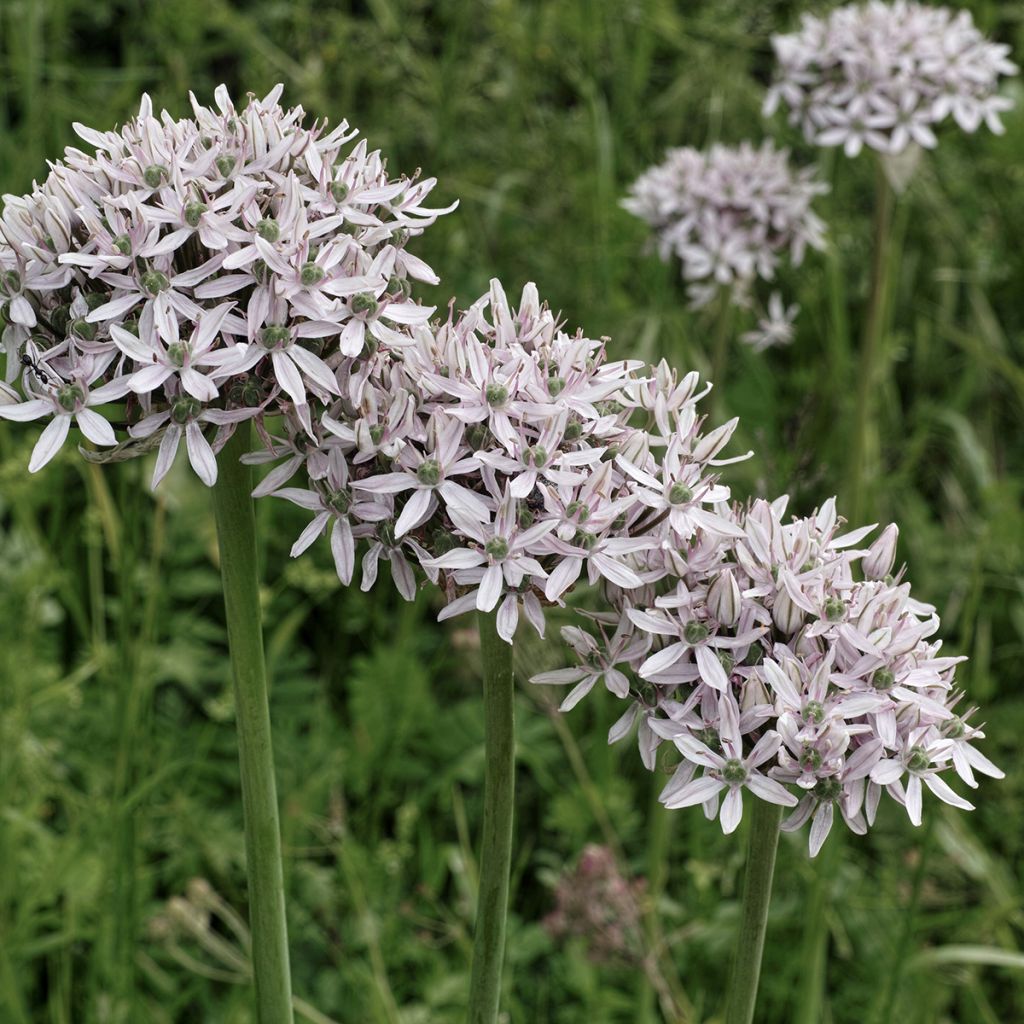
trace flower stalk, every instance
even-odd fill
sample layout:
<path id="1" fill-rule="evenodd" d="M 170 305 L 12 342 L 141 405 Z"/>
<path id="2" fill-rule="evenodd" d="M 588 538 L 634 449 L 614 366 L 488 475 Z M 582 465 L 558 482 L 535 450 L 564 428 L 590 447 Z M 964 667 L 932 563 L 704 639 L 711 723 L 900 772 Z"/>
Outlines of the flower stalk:
<path id="1" fill-rule="evenodd" d="M 740 925 L 731 968 L 725 1024 L 752 1024 L 755 1009 L 782 811 L 780 806 L 757 799 L 753 807 L 744 884 Z"/>
<path id="2" fill-rule="evenodd" d="M 483 694 L 485 725 L 485 802 L 476 921 L 470 985 L 468 1021 L 472 1024 L 493 1024 L 498 1020 L 508 904 L 514 801 L 514 696 L 513 647 L 498 635 L 496 614 L 479 612 L 478 622 L 483 668 Z"/>
<path id="3" fill-rule="evenodd" d="M 886 358 L 885 345 L 888 322 L 890 268 L 893 252 L 893 214 L 895 195 L 879 160 L 876 177 L 874 235 L 871 287 L 868 311 L 862 343 L 858 380 L 856 413 L 849 487 L 849 503 L 852 521 L 859 522 L 865 516 L 868 503 L 865 492 L 867 483 L 875 468 L 873 464 L 877 456 L 877 394 L 882 384 L 881 377 Z"/>
<path id="4" fill-rule="evenodd" d="M 253 964 L 258 1024 L 291 1024 L 293 1017 L 281 844 L 259 598 L 251 469 L 238 460 L 250 449 L 251 427 L 248 422 L 240 424 L 223 450 L 218 480 L 213 490 L 236 709 L 243 804 Z"/>

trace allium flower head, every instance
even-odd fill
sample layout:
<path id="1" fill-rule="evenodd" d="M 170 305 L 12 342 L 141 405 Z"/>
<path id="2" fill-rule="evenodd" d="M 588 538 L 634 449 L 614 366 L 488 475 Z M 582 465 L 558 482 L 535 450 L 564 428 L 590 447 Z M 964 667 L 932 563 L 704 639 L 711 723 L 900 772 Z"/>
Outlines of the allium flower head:
<path id="1" fill-rule="evenodd" d="M 679 257 L 693 306 L 705 305 L 722 287 L 732 289 L 735 298 L 742 298 L 755 279 L 772 280 L 782 259 L 787 256 L 795 266 L 801 263 L 807 247 L 823 248 L 825 226 L 811 208 L 814 198 L 829 189 L 816 178 L 813 168 L 793 169 L 786 150 L 778 150 L 769 139 L 757 148 L 746 142 L 735 148 L 717 144 L 705 152 L 688 147 L 669 150 L 664 161 L 644 172 L 632 185 L 623 207 L 652 226 L 659 254 L 667 261 L 672 255 Z"/>
<path id="2" fill-rule="evenodd" d="M 955 807 L 972 807 L 944 781 L 952 770 L 970 787 L 978 786 L 974 771 L 997 778 L 1003 773 L 973 746 L 984 734 L 966 722 L 974 711 L 960 713 L 953 671 L 962 658 L 945 655 L 934 636 L 940 624 L 934 609 L 915 600 L 900 573 L 892 577 L 896 530 L 889 527 L 869 549 L 858 546 L 874 527 L 844 533 L 832 500 L 810 517 L 785 520 L 786 498 L 724 510 L 734 530 L 694 522 L 685 536 L 672 539 L 673 557 L 661 559 L 647 551 L 637 568 L 645 587 L 605 589 L 616 612 L 596 616 L 593 631 L 568 626 L 563 634 L 577 657 L 578 667 L 540 674 L 534 683 L 574 686 L 565 706 L 572 706 L 599 681 L 630 705 L 608 737 L 616 742 L 638 721 L 640 750 L 646 766 L 653 768 L 655 747 L 668 740 L 678 753 L 678 766 L 660 799 L 669 809 L 700 804 L 708 817 L 720 816 L 723 831 L 732 832 L 740 822 L 744 794 L 794 809 L 782 827 L 793 830 L 810 821 L 809 849 L 816 854 L 838 814 L 853 832 L 863 833 L 873 821 L 883 793 L 904 806 L 913 824 L 920 824 L 924 791 Z"/>
<path id="3" fill-rule="evenodd" d="M 239 421 L 289 411 L 313 432 L 312 405 L 341 395 L 335 365 L 372 347 L 409 344 L 409 326 L 425 323 L 433 309 L 410 302 L 412 280 L 436 283 L 437 276 L 405 247 L 443 212 L 424 205 L 435 181 L 390 177 L 379 154 L 368 150 L 346 123 L 304 125 L 304 111 L 280 107 L 281 87 L 238 108 L 222 85 L 211 109 L 192 98 L 193 118 L 156 117 L 146 96 L 137 115 L 120 130 L 103 132 L 74 126 L 93 153 L 69 148 L 44 181 L 25 197 L 5 196 L 0 226 L 0 289 L 6 374 L 0 417 L 13 420 L 48 419 L 29 466 L 35 472 L 58 453 L 73 423 L 96 446 L 117 445 L 114 422 L 128 432 L 116 458 L 160 446 L 153 485 L 167 473 L 183 438 L 194 470 L 207 485 L 217 479 L 216 453 Z M 11 402 L 8 386 L 20 376 L 25 401 Z"/>
<path id="4" fill-rule="evenodd" d="M 884 154 L 898 154 L 914 143 L 931 149 L 937 142 L 934 129 L 949 116 L 966 132 L 975 132 L 983 122 L 996 134 L 1004 131 L 999 116 L 1013 105 L 1008 98 L 997 94 L 999 76 L 1016 74 L 1017 68 L 1008 58 L 1009 46 L 987 41 L 974 25 L 970 13 L 903 0 L 890 3 L 874 1 L 837 8 L 824 17 L 803 14 L 799 31 L 772 37 L 778 64 L 777 78 L 765 101 L 765 113 L 772 114 L 782 103 L 789 108 L 789 122 L 801 127 L 808 141 L 825 146 L 843 146 L 847 156 L 855 156 L 865 145 Z"/>

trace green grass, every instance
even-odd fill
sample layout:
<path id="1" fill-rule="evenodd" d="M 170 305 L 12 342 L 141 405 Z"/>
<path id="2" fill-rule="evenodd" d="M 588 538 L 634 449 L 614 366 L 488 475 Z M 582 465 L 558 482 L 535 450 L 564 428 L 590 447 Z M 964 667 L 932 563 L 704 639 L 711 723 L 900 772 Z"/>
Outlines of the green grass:
<path id="1" fill-rule="evenodd" d="M 417 249 L 443 276 L 430 301 L 472 301 L 497 274 L 512 292 L 530 279 L 571 324 L 613 339 L 615 352 L 706 369 L 713 323 L 687 311 L 676 271 L 644 253 L 645 228 L 616 205 L 629 181 L 669 145 L 738 141 L 772 132 L 834 185 L 818 207 L 830 224 L 830 249 L 783 276 L 782 288 L 803 306 L 795 345 L 763 356 L 732 348 L 723 400 L 758 457 L 728 474 L 737 494 L 789 491 L 799 512 L 845 486 L 870 267 L 873 163 L 810 150 L 779 121 L 763 122 L 758 109 L 771 66 L 768 36 L 815 2 L 560 2 L 369 0 L 365 5 L 299 2 L 8 0 L 0 6 L 0 187 L 22 193 L 71 139 L 73 119 L 102 127 L 126 119 L 143 89 L 176 114 L 186 114 L 188 89 L 208 98 L 217 82 L 261 93 L 278 80 L 313 114 L 349 118 L 397 167 L 438 176 L 438 200 L 461 199 Z M 168 904 L 204 877 L 228 907 L 245 910 L 243 851 L 231 694 L 210 496 L 181 468 L 154 498 L 145 464 L 87 467 L 70 451 L 38 478 L 24 473 L 36 429 L 0 428 L 0 1020 L 5 1024 L 242 1024 L 252 1017 L 237 961 L 244 940 L 222 911 L 171 929 Z M 1006 136 L 944 134 L 895 212 L 903 250 L 892 279 L 892 324 L 876 403 L 879 468 L 866 493 L 874 518 L 898 520 L 916 594 L 938 605 L 950 649 L 971 655 L 960 676 L 989 723 L 986 749 L 1009 778 L 983 784 L 972 815 L 929 807 L 925 829 L 914 831 L 898 807 L 886 807 L 869 838 L 847 837 L 824 872 L 807 861 L 803 836 L 782 839 L 761 993 L 764 1024 L 790 1024 L 812 1004 L 809 906 L 824 900 L 828 966 L 819 1021 L 984 1024 L 1024 1019 L 1022 940 L 1024 661 L 1024 99 L 1019 84 Z M 482 811 L 483 721 L 472 622 L 437 627 L 432 597 L 406 607 L 382 586 L 369 596 L 342 591 L 325 549 L 292 564 L 286 555 L 302 513 L 260 502 L 265 612 L 296 995 L 339 1024 L 455 1024 L 464 1016 Z M 561 720 L 540 691 L 520 685 L 516 844 L 505 1005 L 513 1024 L 656 1024 L 663 1002 L 636 963 L 592 964 L 581 943 L 556 944 L 542 928 L 555 877 L 589 841 L 613 846 L 625 871 L 652 879 L 645 935 L 658 947 L 661 972 L 706 1021 L 720 1011 L 737 908 L 744 835 L 726 839 L 696 811 L 660 815 L 633 747 L 604 745 L 618 702 L 599 693 Z M 1024 54 L 1024 20 L 1016 3 L 974 0 L 975 20 Z M 558 644 L 523 640 L 521 676 L 562 658 Z"/>

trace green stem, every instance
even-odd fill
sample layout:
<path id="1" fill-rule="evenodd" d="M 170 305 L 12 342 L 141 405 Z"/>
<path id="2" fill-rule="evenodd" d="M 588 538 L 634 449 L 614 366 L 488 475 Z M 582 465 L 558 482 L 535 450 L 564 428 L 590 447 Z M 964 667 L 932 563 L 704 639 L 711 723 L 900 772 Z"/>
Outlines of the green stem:
<path id="1" fill-rule="evenodd" d="M 732 334 L 733 314 L 732 289 L 722 289 L 718 300 L 719 304 L 716 316 L 712 343 L 711 366 L 711 375 L 710 379 L 714 386 L 713 397 L 720 416 L 724 409 L 725 379 Z"/>
<path id="2" fill-rule="evenodd" d="M 495 1024 L 498 1014 L 504 953 L 511 858 L 514 798 L 514 695 L 513 650 L 497 633 L 495 613 L 479 613 L 478 620 L 483 666 L 483 691 L 485 726 L 485 798 L 476 922 L 471 974 L 468 1019 L 471 1024 Z"/>
<path id="3" fill-rule="evenodd" d="M 882 382 L 880 378 L 885 358 L 884 344 L 887 331 L 889 282 L 893 232 L 892 225 L 895 196 L 879 160 L 876 175 L 873 263 L 868 311 L 862 343 L 858 377 L 856 413 L 849 487 L 849 509 L 851 522 L 860 523 L 867 511 L 865 486 L 874 469 L 878 433 L 876 419 L 878 413 L 877 394 Z"/>
<path id="4" fill-rule="evenodd" d="M 755 798 L 750 829 L 740 925 L 730 975 L 725 1024 L 749 1024 L 753 1021 L 769 907 L 782 811 L 780 806 Z"/>
<path id="5" fill-rule="evenodd" d="M 274 770 L 260 606 L 251 470 L 238 460 L 251 446 L 251 425 L 247 422 L 240 425 L 218 458 L 219 478 L 213 490 L 225 602 L 229 649 L 233 672 L 243 800 L 253 966 L 258 1024 L 292 1024 L 293 1018 L 280 831 Z"/>
<path id="6" fill-rule="evenodd" d="M 929 816 L 918 849 L 918 860 L 914 874 L 908 903 L 901 915 L 902 925 L 895 956 L 889 970 L 881 1014 L 879 1018 L 880 1024 L 892 1024 L 903 973 L 903 968 L 909 956 L 910 946 L 916 924 L 916 919 L 927 869 L 935 818 L 934 814 Z"/>
<path id="7" fill-rule="evenodd" d="M 827 923 L 832 884 L 839 862 L 839 852 L 843 844 L 844 834 L 837 829 L 830 835 L 818 857 L 812 861 L 813 881 L 806 907 L 801 971 L 800 992 L 794 1024 L 818 1024 L 822 1018 L 821 1009 L 825 992 L 829 932 Z"/>

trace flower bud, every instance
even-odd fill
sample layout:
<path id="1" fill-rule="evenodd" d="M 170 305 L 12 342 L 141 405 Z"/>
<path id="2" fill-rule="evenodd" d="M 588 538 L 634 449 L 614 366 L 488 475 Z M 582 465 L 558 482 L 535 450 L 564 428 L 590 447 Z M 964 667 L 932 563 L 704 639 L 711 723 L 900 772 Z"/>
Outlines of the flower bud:
<path id="1" fill-rule="evenodd" d="M 719 573 L 714 579 L 708 589 L 707 598 L 708 607 L 715 619 L 721 624 L 727 626 L 734 626 L 739 618 L 741 606 L 741 596 L 739 587 L 732 572 L 726 570 Z"/>
<path id="2" fill-rule="evenodd" d="M 891 572 L 895 562 L 896 546 L 899 532 L 896 524 L 890 524 L 874 542 L 861 562 L 862 569 L 866 578 L 870 580 L 881 580 Z"/>
<path id="3" fill-rule="evenodd" d="M 783 589 L 777 593 L 772 610 L 772 616 L 775 626 L 787 637 L 799 631 L 804 619 L 804 611 L 792 601 L 787 591 Z"/>

